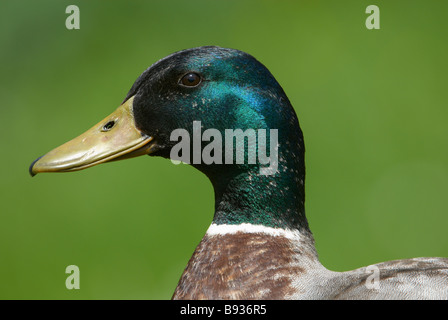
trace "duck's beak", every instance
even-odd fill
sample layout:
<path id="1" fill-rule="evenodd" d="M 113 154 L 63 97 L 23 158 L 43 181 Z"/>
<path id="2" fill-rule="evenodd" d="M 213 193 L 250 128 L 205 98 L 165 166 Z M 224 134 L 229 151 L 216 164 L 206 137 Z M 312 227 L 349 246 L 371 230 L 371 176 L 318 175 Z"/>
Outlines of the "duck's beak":
<path id="1" fill-rule="evenodd" d="M 134 97 L 131 97 L 114 112 L 89 130 L 76 138 L 60 146 L 34 161 L 30 166 L 29 171 L 32 176 L 42 172 L 66 172 L 80 170 L 102 163 L 114 160 L 119 160 L 138 156 L 151 153 L 153 138 L 144 134 L 136 127 L 134 119 L 132 106 Z"/>

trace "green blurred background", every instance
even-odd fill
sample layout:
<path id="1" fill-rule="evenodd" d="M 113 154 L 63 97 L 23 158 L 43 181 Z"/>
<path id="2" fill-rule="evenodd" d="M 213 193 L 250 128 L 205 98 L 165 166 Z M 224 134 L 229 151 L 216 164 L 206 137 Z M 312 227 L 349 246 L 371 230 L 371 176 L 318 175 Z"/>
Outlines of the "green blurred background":
<path id="1" fill-rule="evenodd" d="M 248 51 L 268 67 L 286 91 L 298 114 L 305 137 L 307 152 L 306 211 L 322 263 L 329 269 L 343 271 L 387 260 L 425 256 L 448 256 L 447 226 L 448 154 L 448 83 L 448 3 L 440 1 L 245 1 L 33 1 L 1 0 L 0 5 L 0 111 L 1 167 L 0 198 L 0 299 L 169 299 L 183 270 L 211 221 L 214 208 L 213 189 L 205 176 L 188 166 L 173 166 L 169 160 L 145 157 L 103 165 L 71 174 L 43 174 L 31 179 L 27 170 L 32 160 L 89 128 L 114 110 L 121 102 L 138 75 L 154 62 L 177 50 L 204 45 L 217 45 Z M 365 8 L 376 3 L 381 11 L 381 30 L 367 30 Z M 80 7 L 80 30 L 67 30 L 65 7 L 74 3 Z M 65 268 L 72 263 L 80 267 L 80 290 L 67 290 Z"/>

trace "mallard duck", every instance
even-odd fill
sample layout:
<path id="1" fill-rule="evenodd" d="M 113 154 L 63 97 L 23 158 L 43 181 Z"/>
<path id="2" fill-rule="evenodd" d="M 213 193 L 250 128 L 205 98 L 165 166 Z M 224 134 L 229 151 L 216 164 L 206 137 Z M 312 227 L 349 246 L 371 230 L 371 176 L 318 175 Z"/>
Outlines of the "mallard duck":
<path id="1" fill-rule="evenodd" d="M 284 91 L 267 68 L 250 55 L 239 50 L 208 46 L 184 50 L 170 55 L 154 64 L 140 75 L 117 110 L 82 135 L 51 151 L 33 162 L 29 170 L 32 176 L 42 172 L 67 172 L 84 169 L 101 163 L 143 155 L 159 156 L 189 163 L 207 176 L 213 185 L 215 194 L 215 211 L 213 221 L 188 263 L 174 292 L 173 299 L 448 299 L 448 258 L 419 258 L 386 262 L 345 272 L 330 271 L 320 263 L 305 214 L 304 200 L 305 174 L 303 135 L 295 112 Z M 238 143 L 237 128 L 243 135 Z"/>

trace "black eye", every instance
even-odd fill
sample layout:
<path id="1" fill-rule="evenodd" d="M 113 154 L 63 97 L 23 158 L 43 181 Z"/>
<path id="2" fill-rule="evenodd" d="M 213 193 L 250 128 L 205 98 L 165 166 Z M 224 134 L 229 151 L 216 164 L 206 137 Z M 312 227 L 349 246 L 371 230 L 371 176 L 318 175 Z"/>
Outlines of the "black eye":
<path id="1" fill-rule="evenodd" d="M 201 81 L 201 76 L 196 73 L 188 73 L 181 78 L 180 83 L 185 86 L 192 87 L 197 86 Z"/>

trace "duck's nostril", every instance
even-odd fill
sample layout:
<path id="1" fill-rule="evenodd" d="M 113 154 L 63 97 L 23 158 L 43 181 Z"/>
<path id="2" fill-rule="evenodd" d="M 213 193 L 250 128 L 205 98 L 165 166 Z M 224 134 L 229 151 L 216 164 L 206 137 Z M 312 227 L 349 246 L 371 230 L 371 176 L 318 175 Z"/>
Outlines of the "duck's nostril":
<path id="1" fill-rule="evenodd" d="M 102 128 L 102 130 L 103 132 L 111 130 L 114 126 L 115 125 L 115 121 L 110 121 L 106 123 Z"/>

